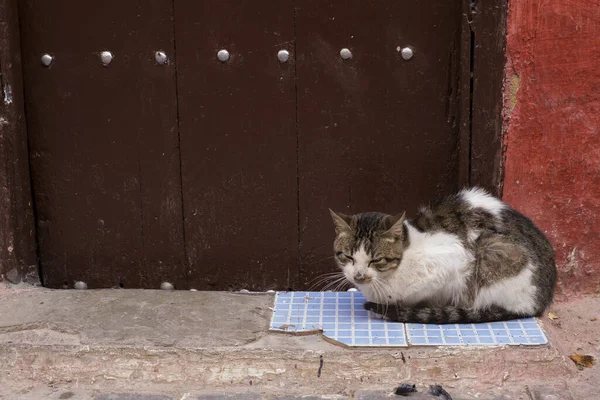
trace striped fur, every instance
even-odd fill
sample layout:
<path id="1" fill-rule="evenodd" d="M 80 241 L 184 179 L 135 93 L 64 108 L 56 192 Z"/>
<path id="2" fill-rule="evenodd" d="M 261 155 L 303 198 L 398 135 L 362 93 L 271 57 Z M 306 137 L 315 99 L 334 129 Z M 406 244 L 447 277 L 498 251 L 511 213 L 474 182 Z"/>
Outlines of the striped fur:
<path id="1" fill-rule="evenodd" d="M 556 280 L 555 252 L 544 234 L 526 217 L 481 188 L 464 189 L 433 205 L 421 208 L 414 218 L 406 219 L 404 213 L 394 216 L 373 212 L 347 216 L 331 212 L 337 234 L 334 244 L 335 260 L 347 279 L 361 291 L 368 301 L 364 307 L 395 321 L 423 323 L 447 323 L 497 321 L 521 317 L 539 316 L 551 304 Z"/>
<path id="2" fill-rule="evenodd" d="M 472 323 L 502 321 L 526 317 L 530 315 L 523 315 L 509 311 L 499 307 L 493 307 L 482 309 L 471 308 L 467 309 L 452 306 L 438 307 L 405 308 L 394 305 L 383 305 L 371 302 L 367 302 L 363 305 L 365 309 L 380 315 L 385 315 L 386 319 L 392 321 L 412 323 L 431 324 L 464 323 Z"/>

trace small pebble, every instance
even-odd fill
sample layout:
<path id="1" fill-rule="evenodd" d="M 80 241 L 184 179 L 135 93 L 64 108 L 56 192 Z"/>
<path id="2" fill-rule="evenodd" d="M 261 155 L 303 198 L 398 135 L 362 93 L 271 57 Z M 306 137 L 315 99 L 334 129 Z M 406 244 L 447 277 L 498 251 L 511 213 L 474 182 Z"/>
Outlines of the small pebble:
<path id="1" fill-rule="evenodd" d="M 355 288 L 351 288 L 346 291 L 351 292 L 356 292 L 359 290 Z"/>
<path id="2" fill-rule="evenodd" d="M 164 282 L 160 284 L 160 289 L 165 290 L 174 290 L 174 286 L 170 283 L 168 282 Z"/>
<path id="3" fill-rule="evenodd" d="M 74 288 L 78 290 L 86 290 L 87 288 L 87 284 L 85 282 L 81 281 L 77 281 L 74 285 Z"/>

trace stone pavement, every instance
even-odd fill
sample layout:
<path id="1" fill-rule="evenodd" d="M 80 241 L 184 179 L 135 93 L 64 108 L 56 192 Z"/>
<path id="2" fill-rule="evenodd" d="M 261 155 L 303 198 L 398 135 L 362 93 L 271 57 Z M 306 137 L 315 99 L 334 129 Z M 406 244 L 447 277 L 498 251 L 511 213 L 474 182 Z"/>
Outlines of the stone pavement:
<path id="1" fill-rule="evenodd" d="M 456 399 L 519 399 L 534 400 L 599 398 L 594 391 L 600 376 L 597 365 L 579 371 L 567 356 L 575 351 L 599 357 L 600 322 L 593 321 L 600 308 L 600 298 L 590 298 L 553 307 L 560 320 L 542 322 L 552 344 L 533 348 L 514 347 L 494 348 L 444 348 L 348 349 L 329 344 L 318 335 L 297 336 L 268 332 L 273 296 L 268 294 L 249 294 L 138 290 L 55 291 L 38 288 L 0 288 L 0 399 L 82 399 L 105 400 L 214 399 L 388 399 L 399 382 L 416 383 L 419 393 L 406 397 L 414 399 L 437 398 L 427 394 L 429 385 L 439 383 Z M 324 361 L 321 378 L 317 374 L 321 355 Z"/>

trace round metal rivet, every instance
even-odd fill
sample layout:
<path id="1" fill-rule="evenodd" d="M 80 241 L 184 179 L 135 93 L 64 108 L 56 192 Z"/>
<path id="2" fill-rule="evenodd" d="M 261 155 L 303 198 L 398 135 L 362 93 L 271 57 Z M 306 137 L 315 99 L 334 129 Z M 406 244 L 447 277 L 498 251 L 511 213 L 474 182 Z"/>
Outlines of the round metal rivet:
<path id="1" fill-rule="evenodd" d="M 413 57 L 414 53 L 412 49 L 409 47 L 403 47 L 401 51 L 401 55 L 404 60 L 409 60 Z"/>
<path id="2" fill-rule="evenodd" d="M 165 52 L 161 51 L 156 51 L 155 54 L 155 59 L 158 64 L 164 64 L 167 62 L 168 58 Z"/>
<path id="3" fill-rule="evenodd" d="M 41 58 L 41 62 L 45 67 L 50 66 L 53 60 L 53 58 L 52 56 L 48 54 L 44 54 Z"/>
<path id="4" fill-rule="evenodd" d="M 109 51 L 102 51 L 100 54 L 100 58 L 103 65 L 106 66 L 111 62 L 113 58 L 113 54 Z"/>
<path id="5" fill-rule="evenodd" d="M 286 63 L 289 59 L 289 52 L 286 50 L 281 50 L 277 53 L 277 57 L 278 59 L 281 63 Z"/>
<path id="6" fill-rule="evenodd" d="M 340 50 L 340 56 L 343 60 L 347 60 L 352 58 L 352 54 L 350 50 L 348 48 L 344 48 Z"/>
<path id="7" fill-rule="evenodd" d="M 74 288 L 78 290 L 86 290 L 87 288 L 87 284 L 85 282 L 81 281 L 78 281 L 74 283 Z"/>
<path id="8" fill-rule="evenodd" d="M 165 290 L 174 290 L 174 286 L 171 283 L 167 282 L 162 282 L 160 286 L 160 289 Z"/>
<path id="9" fill-rule="evenodd" d="M 217 57 L 221 62 L 225 62 L 229 60 L 230 56 L 229 52 L 227 50 L 223 49 L 221 50 L 219 50 L 217 54 Z"/>

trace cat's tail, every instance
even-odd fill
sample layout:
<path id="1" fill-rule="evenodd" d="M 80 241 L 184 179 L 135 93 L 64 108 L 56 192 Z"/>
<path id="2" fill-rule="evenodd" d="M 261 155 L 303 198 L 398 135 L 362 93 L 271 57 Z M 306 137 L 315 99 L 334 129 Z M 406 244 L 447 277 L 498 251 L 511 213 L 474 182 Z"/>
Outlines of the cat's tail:
<path id="1" fill-rule="evenodd" d="M 384 316 L 393 321 L 410 323 L 433 324 L 460 323 L 475 323 L 501 321 L 530 317 L 531 315 L 518 314 L 498 307 L 492 307 L 484 309 L 468 309 L 451 306 L 441 307 L 421 307 L 417 308 L 401 307 L 394 305 L 384 305 L 371 302 L 364 303 L 364 309 Z"/>

